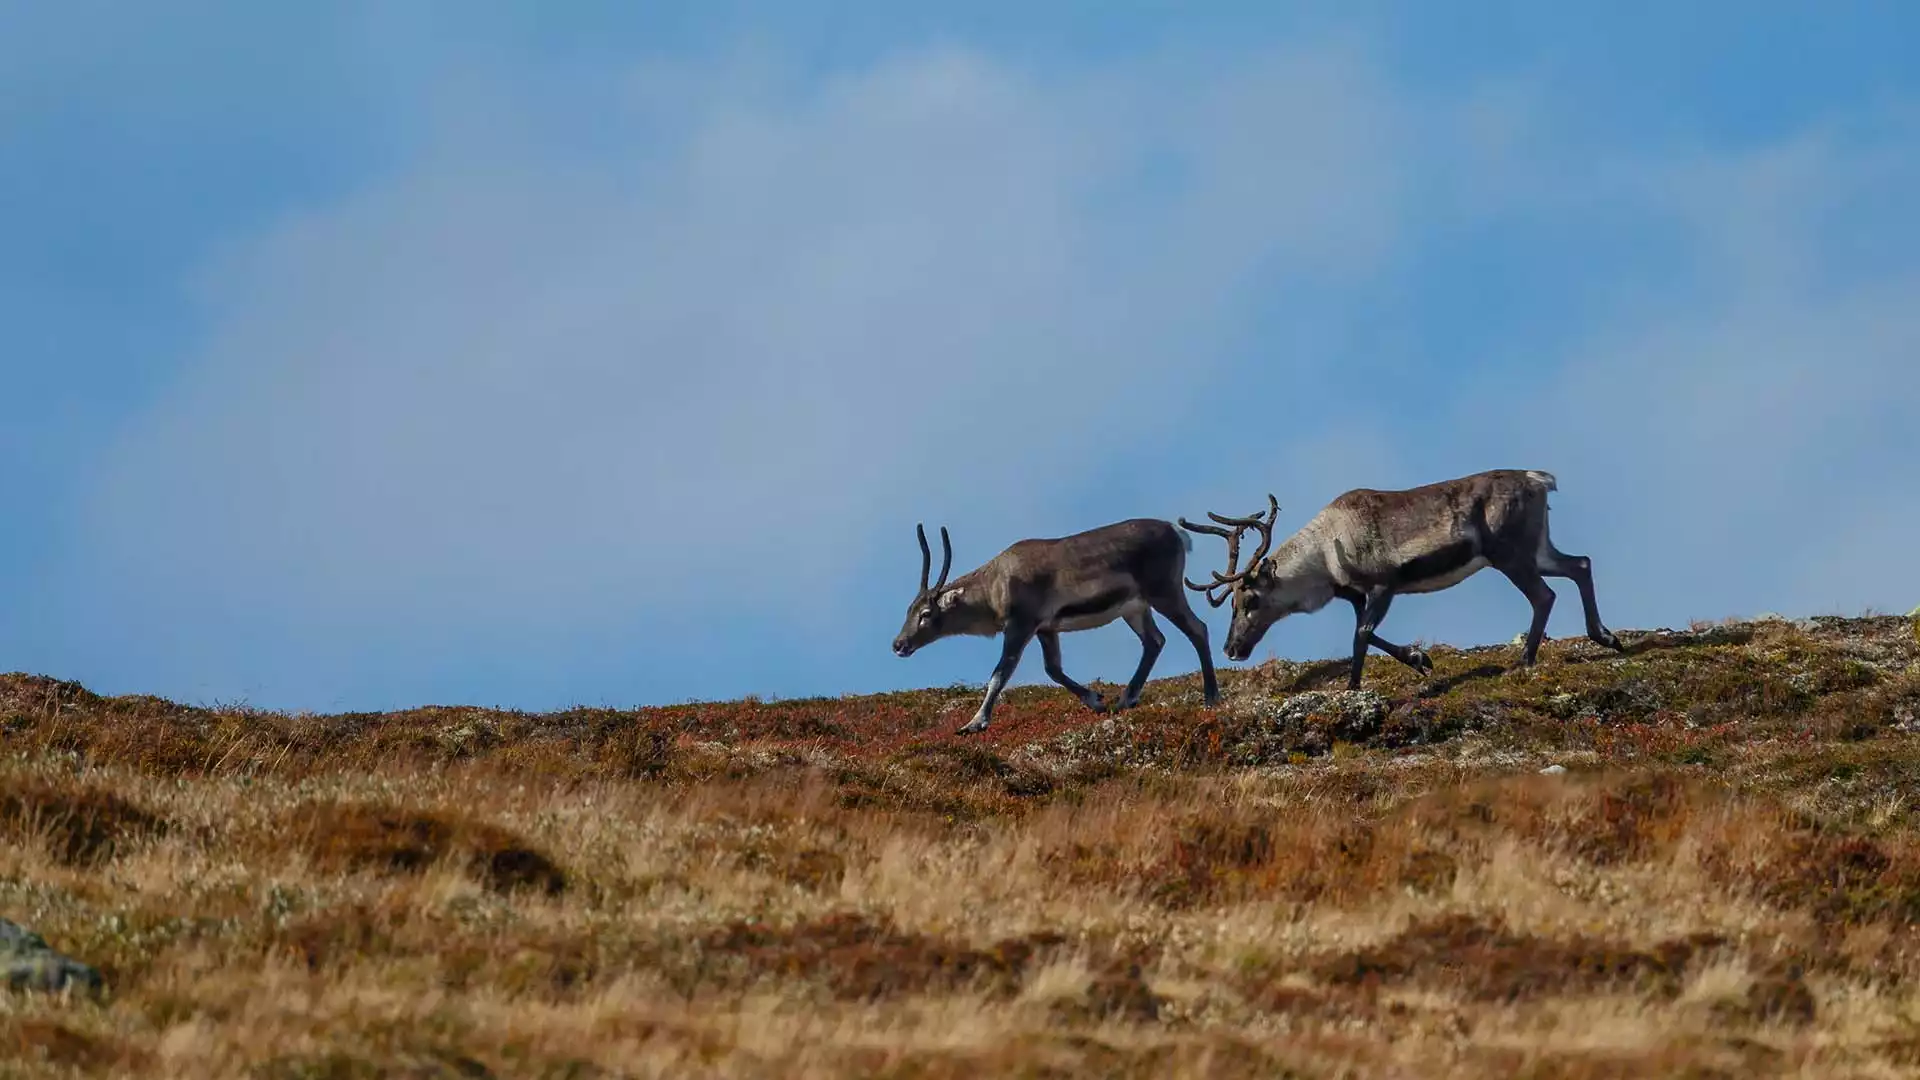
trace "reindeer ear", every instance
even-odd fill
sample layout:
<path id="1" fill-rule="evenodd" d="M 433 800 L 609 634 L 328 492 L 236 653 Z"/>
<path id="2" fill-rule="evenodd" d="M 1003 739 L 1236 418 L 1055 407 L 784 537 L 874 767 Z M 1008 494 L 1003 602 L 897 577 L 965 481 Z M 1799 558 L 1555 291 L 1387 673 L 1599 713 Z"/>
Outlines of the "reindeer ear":
<path id="1" fill-rule="evenodd" d="M 942 592 L 938 597 L 936 601 L 937 608 L 942 611 L 949 611 L 958 604 L 962 597 L 962 591 L 958 589 L 949 589 Z"/>

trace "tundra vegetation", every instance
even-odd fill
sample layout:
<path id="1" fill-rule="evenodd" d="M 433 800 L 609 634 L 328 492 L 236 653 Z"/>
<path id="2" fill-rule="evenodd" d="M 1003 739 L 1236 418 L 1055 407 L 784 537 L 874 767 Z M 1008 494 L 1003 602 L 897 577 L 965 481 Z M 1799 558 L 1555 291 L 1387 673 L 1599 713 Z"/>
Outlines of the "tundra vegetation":
<path id="1" fill-rule="evenodd" d="M 1548 640 L 1529 669 L 1516 648 L 1424 647 L 1432 672 L 1386 664 L 1349 692 L 1350 657 L 1222 671 L 1220 706 L 1204 709 L 1199 674 L 1153 680 L 1131 711 L 1099 716 L 1051 683 L 1009 688 L 985 732 L 952 735 L 980 700 L 977 686 L 831 699 L 524 713 L 438 706 L 382 715 L 297 716 L 96 694 L 40 675 L 0 676 L 0 914 L 100 973 L 98 990 L 0 990 L 0 1076 L 145 1075 L 270 1078 L 707 1076 L 1596 1077 L 1905 1076 L 1920 1070 L 1920 651 L 1907 618 L 1713 623 L 1676 631 L 1617 631 L 1623 652 L 1581 638 Z"/>

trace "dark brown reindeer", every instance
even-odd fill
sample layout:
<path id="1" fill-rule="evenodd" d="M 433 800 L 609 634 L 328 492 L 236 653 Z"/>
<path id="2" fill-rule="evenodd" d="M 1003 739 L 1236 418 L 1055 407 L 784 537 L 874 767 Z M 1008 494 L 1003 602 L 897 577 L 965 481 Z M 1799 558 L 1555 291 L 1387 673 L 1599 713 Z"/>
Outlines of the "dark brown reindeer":
<path id="1" fill-rule="evenodd" d="M 1039 639 L 1047 675 L 1098 713 L 1110 710 L 1099 694 L 1068 677 L 1061 665 L 1059 634 L 1095 628 L 1122 618 L 1139 637 L 1144 652 L 1114 712 L 1133 707 L 1165 641 L 1152 616 L 1158 610 L 1190 640 L 1200 657 L 1206 705 L 1216 705 L 1219 698 L 1206 625 L 1190 607 L 1183 588 L 1185 560 L 1193 541 L 1165 520 L 1130 519 L 1063 537 L 1018 540 L 979 568 L 948 582 L 953 553 L 946 528 L 942 526 L 943 562 L 938 580 L 928 586 L 931 554 L 923 526 L 916 526 L 923 560 L 919 587 L 892 648 L 903 659 L 935 640 L 955 635 L 1002 636 L 1002 654 L 989 679 L 983 701 L 973 718 L 955 733 L 964 734 L 985 730 L 996 702 L 1031 639 Z"/>
<path id="2" fill-rule="evenodd" d="M 1269 628 L 1286 615 L 1315 612 L 1335 598 L 1351 602 L 1357 617 L 1348 687 L 1358 689 L 1368 648 L 1375 647 L 1423 674 L 1432 671 L 1431 660 L 1419 649 L 1395 645 L 1376 633 L 1395 595 L 1443 591 L 1491 565 L 1525 594 L 1533 609 L 1521 664 L 1532 666 L 1556 596 L 1545 577 L 1571 578 L 1579 590 L 1589 639 L 1607 648 L 1624 650 L 1600 619 L 1588 558 L 1558 551 L 1548 535 L 1548 493 L 1558 489 L 1554 476 L 1538 470 L 1492 470 L 1403 490 L 1354 489 L 1339 495 L 1269 555 L 1279 506 L 1270 493 L 1268 511 L 1238 518 L 1208 513 L 1215 526 L 1178 521 L 1184 529 L 1227 538 L 1227 572 L 1214 572 L 1211 584 L 1184 583 L 1218 608 L 1230 595 L 1234 602 L 1224 653 L 1232 661 L 1244 661 Z M 1260 542 L 1244 569 L 1236 569 L 1241 537 L 1249 527 L 1260 533 Z"/>

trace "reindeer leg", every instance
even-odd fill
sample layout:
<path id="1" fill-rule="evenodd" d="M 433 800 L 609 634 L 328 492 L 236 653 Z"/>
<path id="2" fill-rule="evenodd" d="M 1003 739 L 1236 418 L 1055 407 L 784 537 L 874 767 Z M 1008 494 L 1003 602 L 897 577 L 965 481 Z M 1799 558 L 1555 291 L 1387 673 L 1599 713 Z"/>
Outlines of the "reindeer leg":
<path id="1" fill-rule="evenodd" d="M 1366 644 L 1378 648 L 1396 660 L 1422 674 L 1429 674 L 1432 670 L 1432 664 L 1425 652 L 1417 648 L 1397 645 L 1383 638 L 1371 630 L 1366 630 Z M 1354 606 L 1356 618 L 1356 648 L 1364 652 L 1364 646 L 1359 644 L 1360 627 L 1368 622 L 1366 611 L 1368 600 L 1366 594 L 1356 592 L 1344 596 Z M 1381 603 L 1379 611 L 1372 620 L 1376 625 L 1383 616 L 1390 600 L 1390 594 L 1389 599 Z M 1357 675 L 1350 679 L 1350 688 L 1357 688 Z"/>
<path id="2" fill-rule="evenodd" d="M 1555 600 L 1555 593 L 1532 563 L 1528 562 L 1515 566 L 1498 567 L 1528 599 L 1533 609 L 1532 621 L 1526 638 L 1521 665 L 1529 667 L 1534 665 L 1539 647 Z"/>
<path id="3" fill-rule="evenodd" d="M 1038 632 L 1036 636 L 1041 646 L 1046 672 L 1050 678 L 1076 696 L 1088 707 L 1097 712 L 1105 711 L 1105 703 L 1099 694 L 1069 677 L 1062 667 L 1058 631 L 1047 630 Z"/>
<path id="4" fill-rule="evenodd" d="M 1150 607 L 1142 606 L 1127 612 L 1122 616 L 1140 638 L 1143 650 L 1141 660 L 1127 686 L 1116 711 L 1128 709 L 1136 705 L 1148 675 L 1164 645 L 1165 637 L 1155 624 Z"/>
<path id="5" fill-rule="evenodd" d="M 1177 593 L 1171 597 L 1153 604 L 1154 609 L 1165 615 L 1192 644 L 1198 654 L 1203 680 L 1204 700 L 1207 707 L 1218 705 L 1219 695 L 1216 674 L 1211 657 L 1208 627 L 1191 608 L 1183 594 Z"/>
<path id="6" fill-rule="evenodd" d="M 1358 594 L 1350 598 L 1355 606 L 1357 623 L 1354 637 L 1349 689 L 1359 690 L 1367 649 L 1378 640 L 1374 634 L 1374 629 L 1383 619 L 1391 604 L 1392 593 L 1383 587 L 1365 595 L 1363 600 Z"/>
<path id="7" fill-rule="evenodd" d="M 969 734 L 984 730 L 988 725 L 993 708 L 1018 664 L 1025 647 L 1035 634 L 1035 627 L 1023 624 L 1008 624 L 1003 633 L 1003 652 L 989 679 L 984 698 L 975 716 L 968 723 L 957 729 L 956 734 Z"/>
<path id="8" fill-rule="evenodd" d="M 1568 578 L 1575 583 L 1581 599 L 1587 634 L 1590 640 L 1606 648 L 1624 652 L 1624 647 L 1604 625 L 1598 611 L 1590 560 L 1586 556 L 1569 555 L 1552 548 L 1549 542 L 1544 558 L 1535 560 L 1540 575 Z"/>
<path id="9" fill-rule="evenodd" d="M 1372 645 L 1407 666 L 1422 674 L 1429 674 L 1432 670 L 1432 662 L 1424 651 L 1414 647 L 1397 645 L 1373 633 L 1370 637 Z"/>
<path id="10" fill-rule="evenodd" d="M 1366 611 L 1367 601 L 1365 594 L 1355 592 L 1345 596 L 1353 606 L 1356 620 L 1349 687 L 1356 690 L 1359 686 L 1366 652 L 1371 640 L 1371 631 L 1367 627 Z"/>

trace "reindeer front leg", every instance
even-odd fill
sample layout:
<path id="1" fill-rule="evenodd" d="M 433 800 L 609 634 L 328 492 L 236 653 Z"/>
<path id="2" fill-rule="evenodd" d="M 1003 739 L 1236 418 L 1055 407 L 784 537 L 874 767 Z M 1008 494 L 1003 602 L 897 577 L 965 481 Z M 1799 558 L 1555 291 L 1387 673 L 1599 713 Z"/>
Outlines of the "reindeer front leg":
<path id="1" fill-rule="evenodd" d="M 1354 634 L 1349 684 L 1350 691 L 1360 689 L 1367 651 L 1373 641 L 1373 629 L 1385 615 L 1391 603 L 1391 593 L 1384 589 L 1378 589 L 1366 595 L 1364 601 L 1356 605 L 1357 624 Z"/>
<path id="2" fill-rule="evenodd" d="M 1403 664 L 1424 675 L 1432 671 L 1432 662 L 1425 652 L 1417 648 L 1397 645 L 1383 638 L 1369 628 L 1364 630 L 1365 643 L 1361 643 L 1362 628 L 1377 624 L 1383 617 L 1392 597 L 1388 593 L 1370 620 L 1367 614 L 1368 599 L 1364 594 L 1354 593 L 1347 597 L 1355 608 L 1356 622 L 1356 648 L 1363 656 L 1366 645 L 1376 647 Z M 1360 660 L 1356 658 L 1354 672 L 1350 680 L 1350 688 L 1358 688 Z"/>
<path id="3" fill-rule="evenodd" d="M 984 730 L 988 725 L 993 708 L 1018 664 L 1024 649 L 1035 633 L 1035 627 L 1027 623 L 1009 623 L 1003 632 L 1003 654 L 989 679 L 984 698 L 975 716 L 968 723 L 957 729 L 956 734 L 969 734 Z"/>

